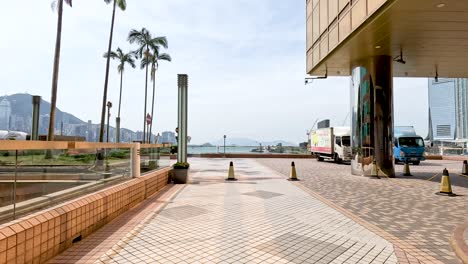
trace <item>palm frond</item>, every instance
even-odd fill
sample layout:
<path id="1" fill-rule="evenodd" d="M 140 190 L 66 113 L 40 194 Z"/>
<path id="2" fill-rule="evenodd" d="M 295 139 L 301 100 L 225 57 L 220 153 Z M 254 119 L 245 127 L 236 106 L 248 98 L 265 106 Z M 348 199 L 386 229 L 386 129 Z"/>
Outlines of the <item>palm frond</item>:
<path id="1" fill-rule="evenodd" d="M 57 1 L 61 1 L 59 0 L 55 0 L 51 2 L 51 8 L 54 12 L 55 11 L 58 5 Z M 64 0 L 66 4 L 67 2 L 67 4 L 72 7 L 72 0 Z"/>
<path id="2" fill-rule="evenodd" d="M 172 60 L 171 56 L 170 55 L 166 53 L 161 53 L 163 54 L 159 54 L 158 59 L 159 60 L 163 60 L 171 62 Z"/>
<path id="3" fill-rule="evenodd" d="M 114 0 L 104 0 L 105 3 L 108 4 Z"/>
<path id="4" fill-rule="evenodd" d="M 155 44 L 153 45 L 161 46 L 165 48 L 168 48 L 168 42 L 166 37 L 164 36 L 162 37 L 157 37 L 152 39 L 151 42 Z"/>
<path id="5" fill-rule="evenodd" d="M 140 42 L 139 41 L 141 38 L 141 34 L 142 36 L 141 32 L 134 29 L 132 29 L 129 33 L 128 37 L 128 41 L 132 44 L 136 42 Z"/>
<path id="6" fill-rule="evenodd" d="M 107 58 L 109 55 L 111 59 L 119 58 L 119 56 L 116 52 L 112 51 L 111 50 L 110 55 L 106 52 L 102 55 L 104 56 L 102 57 Z"/>
<path id="7" fill-rule="evenodd" d="M 131 67 L 134 68 L 136 67 L 135 63 L 135 59 L 134 61 L 133 57 L 128 57 L 127 61 L 128 65 L 129 63 Z"/>
<path id="8" fill-rule="evenodd" d="M 126 0 L 117 0 L 117 4 L 122 11 L 125 11 L 126 9 Z"/>

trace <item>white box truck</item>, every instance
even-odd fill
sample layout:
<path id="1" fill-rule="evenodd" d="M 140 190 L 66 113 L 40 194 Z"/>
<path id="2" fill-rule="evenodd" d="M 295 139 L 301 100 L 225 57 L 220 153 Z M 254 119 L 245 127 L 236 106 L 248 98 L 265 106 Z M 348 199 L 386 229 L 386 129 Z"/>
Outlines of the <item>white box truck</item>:
<path id="1" fill-rule="evenodd" d="M 325 159 L 331 159 L 340 164 L 343 161 L 350 161 L 352 158 L 350 136 L 350 127 L 329 127 L 327 128 L 322 128 L 311 131 L 310 136 L 310 152 L 315 155 L 318 161 L 322 161 Z"/>

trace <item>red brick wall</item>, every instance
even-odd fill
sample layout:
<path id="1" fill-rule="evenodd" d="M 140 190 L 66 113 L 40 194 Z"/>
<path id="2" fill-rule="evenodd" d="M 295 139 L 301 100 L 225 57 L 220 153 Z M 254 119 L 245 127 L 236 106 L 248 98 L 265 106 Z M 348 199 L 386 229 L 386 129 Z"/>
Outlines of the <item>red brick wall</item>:
<path id="1" fill-rule="evenodd" d="M 140 177 L 112 187 L 102 190 L 27 216 L 0 226 L 0 264 L 9 263 L 29 263 L 33 260 L 39 263 L 43 263 L 50 259 L 71 246 L 73 240 L 80 236 L 83 238 L 89 235 L 124 212 L 138 204 L 148 197 L 162 189 L 166 184 L 171 168 L 167 168 L 158 171 L 150 172 Z"/>

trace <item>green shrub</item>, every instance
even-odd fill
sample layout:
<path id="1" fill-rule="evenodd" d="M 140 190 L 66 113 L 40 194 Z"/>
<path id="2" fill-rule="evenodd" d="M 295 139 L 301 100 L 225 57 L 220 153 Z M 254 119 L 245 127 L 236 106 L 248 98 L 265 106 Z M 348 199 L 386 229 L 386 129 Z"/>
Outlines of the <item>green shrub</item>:
<path id="1" fill-rule="evenodd" d="M 173 167 L 175 169 L 189 169 L 190 165 L 189 163 L 185 162 L 178 162 L 174 164 Z"/>

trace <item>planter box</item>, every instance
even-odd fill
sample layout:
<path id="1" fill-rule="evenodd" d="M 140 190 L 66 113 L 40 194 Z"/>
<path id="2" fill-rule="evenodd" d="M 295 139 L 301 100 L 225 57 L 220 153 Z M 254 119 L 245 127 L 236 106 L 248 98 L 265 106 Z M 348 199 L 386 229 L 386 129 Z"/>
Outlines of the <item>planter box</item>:
<path id="1" fill-rule="evenodd" d="M 173 170 L 174 174 L 174 183 L 179 184 L 185 184 L 187 183 L 188 175 L 188 169 L 175 169 Z"/>

